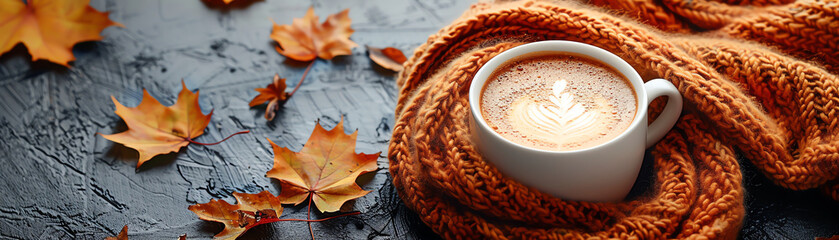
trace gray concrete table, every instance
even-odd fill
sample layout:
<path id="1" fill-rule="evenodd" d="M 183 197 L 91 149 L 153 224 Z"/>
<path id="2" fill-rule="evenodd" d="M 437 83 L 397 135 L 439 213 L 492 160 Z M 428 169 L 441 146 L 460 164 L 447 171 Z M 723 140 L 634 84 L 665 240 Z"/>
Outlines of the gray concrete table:
<path id="1" fill-rule="evenodd" d="M 94 0 L 91 4 L 97 9 L 111 12 L 111 18 L 127 28 L 110 27 L 103 32 L 104 41 L 79 44 L 73 49 L 77 59 L 70 69 L 46 62 L 30 63 L 28 53 L 20 45 L 0 59 L 0 239 L 98 239 L 114 235 L 127 223 L 131 239 L 173 239 L 185 233 L 192 239 L 207 239 L 221 230 L 223 225 L 200 220 L 186 207 L 215 198 L 233 201 L 231 192 L 278 191 L 278 182 L 265 177 L 265 172 L 273 166 L 273 153 L 266 138 L 298 152 L 308 137 L 317 120 L 330 129 L 344 116 L 347 131 L 359 130 L 357 151 L 366 153 L 383 152 L 378 160 L 379 170 L 362 178 L 363 187 L 373 192 L 355 201 L 352 207 L 364 214 L 312 224 L 316 237 L 323 239 L 421 239 L 438 238 L 398 199 L 388 172 L 385 154 L 394 120 L 393 111 L 397 94 L 395 74 L 370 63 L 363 47 L 355 48 L 352 55 L 328 61 L 318 60 L 298 93 L 270 123 L 262 117 L 263 110 L 246 106 L 255 93 L 252 88 L 265 86 L 276 72 L 295 85 L 306 64 L 290 61 L 274 51 L 274 42 L 269 38 L 272 21 L 285 25 L 304 14 L 309 5 L 322 18 L 348 7 L 355 31 L 351 39 L 362 45 L 398 47 L 409 54 L 431 34 L 458 17 L 472 1 L 432 0 L 261 1 L 244 8 L 228 10 L 211 9 L 198 0 L 169 1 L 159 0 L 126 1 Z M 136 171 L 137 152 L 94 134 L 122 132 L 127 126 L 114 113 L 110 95 L 129 107 L 140 103 L 143 87 L 165 105 L 174 103 L 182 78 L 190 89 L 201 91 L 200 104 L 205 111 L 215 109 L 210 125 L 198 140 L 211 143 L 239 130 L 251 130 L 250 134 L 237 136 L 218 146 L 190 145 L 179 152 L 156 157 Z M 839 234 L 839 206 L 813 191 L 794 192 L 772 185 L 749 164 L 744 162 L 748 214 L 741 235 L 744 239 L 787 238 L 808 239 Z M 310 236 L 305 222 L 280 222 L 253 228 L 242 239 L 306 239 Z M 305 218 L 306 206 L 286 208 L 283 218 Z M 313 214 L 319 218 L 331 215 Z"/>

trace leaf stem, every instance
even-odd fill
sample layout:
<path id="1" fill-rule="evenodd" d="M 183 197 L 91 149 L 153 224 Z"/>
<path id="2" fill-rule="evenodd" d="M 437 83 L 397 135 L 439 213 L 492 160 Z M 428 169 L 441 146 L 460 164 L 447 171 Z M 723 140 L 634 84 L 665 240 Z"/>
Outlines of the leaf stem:
<path id="1" fill-rule="evenodd" d="M 309 228 L 312 239 L 312 240 L 316 240 L 315 239 L 311 225 L 310 216 L 311 205 L 313 196 L 313 192 L 310 191 L 309 194 L 309 200 L 307 206 L 307 224 Z M 310 66 L 311 68 L 311 63 Z M 305 77 L 305 72 L 304 75 Z M 302 79 L 301 82 L 302 84 Z"/>
<path id="2" fill-rule="evenodd" d="M 203 145 L 214 145 L 218 144 L 227 140 L 233 136 L 240 134 L 248 133 L 251 131 L 247 130 L 245 130 L 243 131 L 237 132 L 232 134 L 225 138 L 220 141 L 213 143 L 205 143 L 197 142 L 193 140 L 190 138 L 186 138 L 186 142 L 187 141 L 194 144 Z"/>
<path id="3" fill-rule="evenodd" d="M 290 92 L 287 99 L 286 97 L 286 101 L 292 97 L 296 92 L 302 84 L 308 74 L 308 73 L 317 59 L 315 59 L 311 61 L 304 72 L 300 80 L 291 93 Z"/>
<path id="4" fill-rule="evenodd" d="M 361 212 L 355 211 L 356 212 L 351 212 L 338 215 L 321 219 L 309 220 L 311 219 L 278 219 L 275 221 L 292 221 L 311 222 L 320 222 L 333 219 L 336 218 L 348 216 L 357 215 L 361 214 Z"/>

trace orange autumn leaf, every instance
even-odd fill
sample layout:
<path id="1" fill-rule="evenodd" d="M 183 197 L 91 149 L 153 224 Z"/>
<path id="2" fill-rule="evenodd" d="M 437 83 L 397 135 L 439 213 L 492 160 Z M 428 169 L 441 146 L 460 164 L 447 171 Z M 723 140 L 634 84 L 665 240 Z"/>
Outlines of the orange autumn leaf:
<path id="1" fill-rule="evenodd" d="M 284 211 L 278 198 L 267 191 L 264 191 L 256 194 L 238 193 L 234 192 L 233 195 L 236 199 L 238 203 L 234 205 L 222 200 L 211 199 L 209 203 L 191 205 L 188 209 L 198 215 L 199 219 L 218 222 L 225 224 L 224 230 L 216 235 L 214 239 L 235 239 L 249 229 L 262 224 L 270 223 L 279 221 L 279 217 Z"/>
<path id="2" fill-rule="evenodd" d="M 125 225 L 122 229 L 117 236 L 111 237 L 106 237 L 105 240 L 128 240 L 127 233 L 127 225 Z"/>
<path id="3" fill-rule="evenodd" d="M 106 236 L 104 240 L 128 240 L 127 229 L 127 225 L 126 225 L 122 228 L 121 232 L 119 232 L 117 236 L 107 237 Z M 180 236 L 179 235 L 178 240 L 184 240 L 188 237 L 186 236 L 188 235 L 184 234 Z"/>
<path id="4" fill-rule="evenodd" d="M 349 39 L 350 35 L 355 31 L 350 27 L 352 21 L 348 16 L 348 8 L 336 14 L 330 15 L 327 18 L 322 24 L 318 24 L 318 16 L 314 15 L 314 10 L 310 7 L 303 18 L 294 18 L 292 25 L 278 25 L 274 23 L 272 31 L 271 38 L 280 44 L 276 49 L 280 54 L 298 61 L 311 61 L 318 57 L 322 59 L 328 60 L 340 55 L 350 55 L 352 48 L 358 45 Z"/>
<path id="5" fill-rule="evenodd" d="M 390 47 L 387 47 L 383 49 L 367 46 L 366 46 L 368 50 L 370 59 L 377 64 L 387 69 L 398 72 L 403 69 L 403 64 L 407 59 L 403 53 L 398 49 Z"/>
<path id="6" fill-rule="evenodd" d="M 333 212 L 338 211 L 344 202 L 361 197 L 369 192 L 362 189 L 355 182 L 357 177 L 361 174 L 378 169 L 376 161 L 380 153 L 372 154 L 355 154 L 357 131 L 350 135 L 343 133 L 343 119 L 329 132 L 317 123 L 311 136 L 300 152 L 293 152 L 287 148 L 278 146 L 268 139 L 273 148 L 275 155 L 273 168 L 267 172 L 266 176 L 279 180 L 281 185 L 280 201 L 285 204 L 299 204 L 309 197 L 321 212 Z"/>
<path id="7" fill-rule="evenodd" d="M 100 12 L 88 5 L 89 0 L 30 0 L 25 3 L 19 0 L 0 0 L 0 42 L 0 52 L 5 53 L 11 49 L 20 42 L 24 44 L 30 52 L 33 61 L 43 59 L 69 67 L 68 62 L 75 60 L 71 48 L 78 42 L 101 40 L 100 31 L 109 26 L 122 26 L 121 24 L 111 21 L 106 13 Z"/>
<path id="8" fill-rule="evenodd" d="M 282 104 L 286 101 L 289 96 L 289 94 L 285 92 L 287 86 L 284 78 L 280 78 L 278 74 L 275 74 L 274 78 L 272 83 L 268 84 L 265 88 L 259 88 L 253 89 L 260 93 L 253 98 L 249 105 L 251 107 L 257 106 L 262 104 L 267 101 L 269 102 L 266 108 L 265 113 L 265 117 L 269 122 L 274 118 L 276 112 Z"/>
<path id="9" fill-rule="evenodd" d="M 175 104 L 168 107 L 163 105 L 155 99 L 144 89 L 142 102 L 136 107 L 130 108 L 121 105 L 112 95 L 111 97 L 116 107 L 115 113 L 124 120 L 129 129 L 124 132 L 108 135 L 98 133 L 107 139 L 137 150 L 139 154 L 138 167 L 156 155 L 177 151 L 182 147 L 186 146 L 196 137 L 202 135 L 210 120 L 213 111 L 206 115 L 202 113 L 198 100 L 199 92 L 192 93 L 182 81 L 182 89 Z"/>
<path id="10" fill-rule="evenodd" d="M 243 7 L 249 6 L 251 3 L 261 0 L 202 0 L 207 6 L 215 8 L 228 9 Z"/>

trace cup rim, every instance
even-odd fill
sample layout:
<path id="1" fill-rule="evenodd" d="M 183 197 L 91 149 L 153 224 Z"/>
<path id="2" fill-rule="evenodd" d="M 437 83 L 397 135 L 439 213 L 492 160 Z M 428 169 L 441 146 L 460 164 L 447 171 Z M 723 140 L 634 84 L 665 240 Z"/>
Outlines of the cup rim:
<path id="1" fill-rule="evenodd" d="M 476 125 L 483 130 L 488 132 L 492 136 L 507 144 L 532 151 L 553 154 L 570 154 L 591 151 L 607 145 L 613 144 L 625 138 L 632 130 L 637 128 L 645 118 L 648 106 L 647 101 L 647 94 L 644 88 L 644 83 L 637 71 L 628 63 L 618 56 L 604 49 L 585 43 L 563 40 L 548 40 L 523 44 L 507 50 L 497 55 L 485 63 L 475 74 L 470 84 L 468 100 L 469 106 Z M 613 68 L 625 77 L 633 87 L 636 99 L 636 112 L 633 120 L 625 130 L 613 138 L 600 144 L 584 148 L 572 150 L 546 150 L 523 145 L 509 140 L 490 128 L 483 117 L 480 108 L 480 95 L 487 80 L 497 68 L 511 59 L 535 52 L 563 52 L 581 55 L 594 59 Z"/>

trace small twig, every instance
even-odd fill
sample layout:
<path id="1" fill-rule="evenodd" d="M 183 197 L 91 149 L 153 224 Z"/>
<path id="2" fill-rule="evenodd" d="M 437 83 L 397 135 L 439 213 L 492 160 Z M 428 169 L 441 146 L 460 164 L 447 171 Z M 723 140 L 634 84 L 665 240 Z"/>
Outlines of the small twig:
<path id="1" fill-rule="evenodd" d="M 243 131 L 237 132 L 225 138 L 220 141 L 213 143 L 205 143 L 197 142 L 193 140 L 190 138 L 186 138 L 185 140 L 191 143 L 202 145 L 214 145 L 218 144 L 227 140 L 233 136 L 240 134 L 248 133 L 251 131 L 247 130 L 245 130 Z"/>

